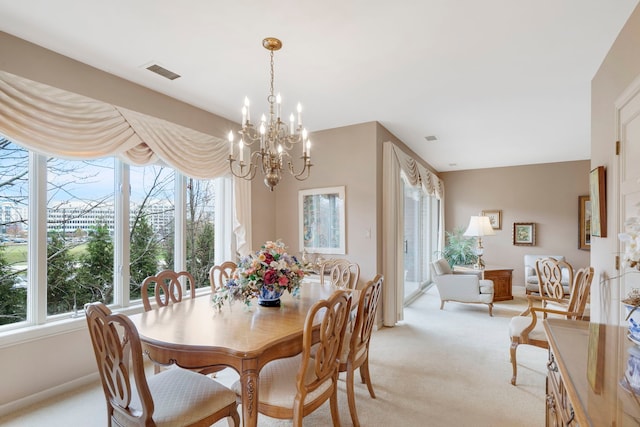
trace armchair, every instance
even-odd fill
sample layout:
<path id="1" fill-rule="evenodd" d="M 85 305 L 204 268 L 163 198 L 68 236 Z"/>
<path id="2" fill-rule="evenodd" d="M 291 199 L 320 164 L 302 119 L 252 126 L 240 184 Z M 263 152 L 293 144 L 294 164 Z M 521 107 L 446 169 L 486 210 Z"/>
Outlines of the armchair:
<path id="1" fill-rule="evenodd" d="M 452 271 L 448 263 L 445 259 L 440 259 L 431 263 L 433 278 L 439 292 L 441 301 L 440 309 L 443 309 L 445 302 L 452 301 L 466 303 L 483 303 L 488 305 L 489 309 L 489 315 L 492 316 L 494 289 L 493 281 L 489 280 L 482 280 L 480 274 L 463 274 Z"/>

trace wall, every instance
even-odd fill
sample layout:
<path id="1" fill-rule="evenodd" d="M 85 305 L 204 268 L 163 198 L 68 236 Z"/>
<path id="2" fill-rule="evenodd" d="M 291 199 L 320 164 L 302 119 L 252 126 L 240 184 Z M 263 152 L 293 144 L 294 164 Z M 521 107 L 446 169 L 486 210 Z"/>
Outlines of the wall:
<path id="1" fill-rule="evenodd" d="M 596 320 L 609 323 L 617 323 L 620 317 L 619 310 L 620 306 L 619 283 L 616 279 L 607 280 L 607 278 L 617 276 L 618 272 L 615 268 L 615 256 L 621 249 L 616 235 L 621 228 L 618 210 L 617 187 L 617 158 L 615 154 L 614 145 L 617 138 L 615 102 L 622 93 L 640 73 L 640 56 L 638 50 L 640 43 L 640 7 L 636 7 L 611 48 L 593 79 L 591 87 L 591 167 L 606 166 L 607 232 L 607 238 L 593 238 L 591 260 L 597 274 L 592 287 L 592 312 Z"/>
<path id="2" fill-rule="evenodd" d="M 482 242 L 485 249 L 483 258 L 487 264 L 513 268 L 513 286 L 524 286 L 523 258 L 525 254 L 562 254 L 574 267 L 579 268 L 589 265 L 589 251 L 578 250 L 578 195 L 589 195 L 589 161 L 579 161 L 440 173 L 445 185 L 445 230 L 450 231 L 460 227 L 466 229 L 470 216 L 477 215 L 483 210 L 502 210 L 502 230 L 496 230 L 496 235 L 483 238 Z M 532 222 L 536 223 L 535 246 L 514 246 L 512 240 L 513 222 Z"/>

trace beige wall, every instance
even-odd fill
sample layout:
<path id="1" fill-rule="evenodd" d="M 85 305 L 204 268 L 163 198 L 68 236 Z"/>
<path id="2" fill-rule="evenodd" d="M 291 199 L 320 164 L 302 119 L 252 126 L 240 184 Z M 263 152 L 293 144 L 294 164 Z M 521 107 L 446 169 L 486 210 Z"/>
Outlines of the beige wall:
<path id="1" fill-rule="evenodd" d="M 619 321 L 619 288 L 617 280 L 603 280 L 608 277 L 616 277 L 618 272 L 615 268 L 615 256 L 620 250 L 617 234 L 619 229 L 618 199 L 616 194 L 617 162 L 614 146 L 617 139 L 615 102 L 631 82 L 640 75 L 640 56 L 638 52 L 640 45 L 640 7 L 636 7 L 600 67 L 592 81 L 591 111 L 591 167 L 602 166 L 606 167 L 607 219 L 607 238 L 593 237 L 591 260 L 596 272 L 596 276 L 592 290 L 592 311 L 597 320 L 615 323 Z"/>
<path id="2" fill-rule="evenodd" d="M 496 235 L 486 237 L 482 240 L 485 251 L 483 258 L 487 264 L 513 268 L 513 285 L 524 286 L 523 258 L 525 254 L 556 254 L 565 255 L 567 261 L 577 268 L 589 266 L 589 251 L 578 250 L 578 195 L 589 195 L 589 161 L 580 161 L 440 173 L 445 185 L 445 227 L 448 232 L 461 227 L 466 229 L 471 215 L 478 215 L 481 210 L 502 210 L 502 230 L 496 230 Z M 532 222 L 536 224 L 535 246 L 514 246 L 512 240 L 512 227 L 514 222 Z"/>

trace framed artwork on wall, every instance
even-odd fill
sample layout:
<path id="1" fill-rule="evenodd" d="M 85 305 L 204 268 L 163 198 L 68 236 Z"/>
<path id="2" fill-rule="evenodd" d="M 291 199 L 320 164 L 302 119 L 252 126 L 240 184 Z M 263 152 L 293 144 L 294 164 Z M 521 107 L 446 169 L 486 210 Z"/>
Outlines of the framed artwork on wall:
<path id="1" fill-rule="evenodd" d="M 585 195 L 583 196 L 579 196 L 579 250 L 590 250 L 591 236 L 591 204 L 589 195 Z"/>
<path id="2" fill-rule="evenodd" d="M 309 253 L 330 254 L 345 254 L 345 186 L 323 188 L 303 190 L 299 190 L 299 223 L 300 251 L 305 250 Z"/>
<path id="3" fill-rule="evenodd" d="M 491 225 L 494 230 L 501 230 L 502 228 L 502 214 L 501 210 L 485 210 L 481 212 L 481 216 L 485 216 L 489 217 Z"/>
<path id="4" fill-rule="evenodd" d="M 604 166 L 599 166 L 590 171 L 589 181 L 590 187 L 591 215 L 591 236 L 602 237 L 607 237 L 606 218 L 605 170 Z"/>
<path id="5" fill-rule="evenodd" d="M 535 223 L 528 222 L 526 223 L 513 223 L 513 245 L 524 246 L 535 246 Z"/>

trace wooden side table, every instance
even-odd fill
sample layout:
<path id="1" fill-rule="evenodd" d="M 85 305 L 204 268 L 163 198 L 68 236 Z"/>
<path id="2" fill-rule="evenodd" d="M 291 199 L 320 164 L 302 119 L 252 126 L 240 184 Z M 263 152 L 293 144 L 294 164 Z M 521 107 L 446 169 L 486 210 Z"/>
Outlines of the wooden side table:
<path id="1" fill-rule="evenodd" d="M 455 266 L 454 271 L 474 273 L 475 272 L 482 272 L 482 279 L 488 280 L 492 280 L 494 284 L 494 301 L 500 301 L 511 300 L 513 299 L 512 290 L 512 275 L 513 269 L 496 266 L 486 266 L 484 270 L 476 270 L 469 266 Z"/>

